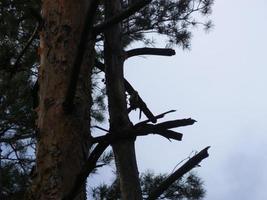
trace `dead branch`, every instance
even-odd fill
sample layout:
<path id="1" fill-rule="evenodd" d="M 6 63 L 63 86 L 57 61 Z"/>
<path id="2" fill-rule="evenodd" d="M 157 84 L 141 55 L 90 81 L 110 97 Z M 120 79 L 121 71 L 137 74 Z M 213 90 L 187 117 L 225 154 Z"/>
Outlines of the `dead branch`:
<path id="1" fill-rule="evenodd" d="M 156 123 L 157 121 L 157 120 L 153 114 L 148 108 L 146 104 L 129 82 L 125 79 L 124 80 L 125 87 L 126 91 L 130 94 L 128 95 L 133 95 L 137 94 L 137 98 L 138 102 L 137 101 L 138 107 L 146 116 L 152 123 Z"/>
<path id="2" fill-rule="evenodd" d="M 182 134 L 168 129 L 176 128 L 178 127 L 191 125 L 195 123 L 196 121 L 190 118 L 188 119 L 183 119 L 179 120 L 167 121 L 162 123 L 156 124 L 148 124 L 140 123 L 134 126 L 134 134 L 137 136 L 143 135 L 147 135 L 151 133 L 158 134 L 168 139 L 172 139 L 180 141 L 182 140 Z"/>
<path id="3" fill-rule="evenodd" d="M 170 130 L 164 129 L 159 129 L 155 128 L 155 125 L 149 124 L 148 127 L 147 127 L 143 129 L 139 129 L 135 130 L 134 135 L 137 136 L 145 136 L 151 134 L 157 134 L 162 136 L 168 139 L 168 140 L 172 139 L 174 140 L 181 141 L 182 139 L 183 134 L 181 133 Z"/>
<path id="4" fill-rule="evenodd" d="M 84 23 L 84 25 L 78 45 L 76 55 L 74 59 L 74 62 L 71 69 L 70 80 L 67 90 L 64 102 L 63 104 L 65 112 L 68 113 L 72 111 L 73 107 L 73 103 L 77 85 L 79 75 L 81 66 L 83 61 L 83 57 L 88 43 L 87 42 L 88 39 L 90 34 L 89 34 L 92 29 L 94 21 L 95 15 L 99 1 L 100 0 L 92 0 L 90 5 L 87 11 Z"/>
<path id="5" fill-rule="evenodd" d="M 106 21 L 101 24 L 95 26 L 93 30 L 95 35 L 96 35 L 102 32 L 107 29 L 113 25 L 114 25 L 120 22 L 134 14 L 151 2 L 153 0 L 139 0 L 139 1 L 135 3 L 128 8 L 123 11 L 117 15 L 110 19 Z"/>
<path id="6" fill-rule="evenodd" d="M 139 107 L 141 110 L 152 123 L 156 123 L 157 121 L 157 120 L 153 114 L 148 108 L 146 104 L 139 95 L 138 96 L 138 101 Z M 125 79 L 124 80 L 125 88 L 126 90 L 129 94 L 130 95 L 139 94 L 136 91 L 129 82 Z M 102 71 L 105 72 L 105 68 L 104 64 L 99 61 L 96 58 L 95 62 L 95 66 Z"/>
<path id="7" fill-rule="evenodd" d="M 193 125 L 196 121 L 196 120 L 189 118 L 187 119 L 183 119 L 168 121 L 160 123 L 153 125 L 155 124 L 144 124 L 143 122 L 139 123 L 134 126 L 136 132 L 153 132 L 159 130 L 165 130 L 179 127 L 184 126 Z"/>
<path id="8" fill-rule="evenodd" d="M 158 198 L 165 190 L 184 175 L 195 167 L 198 166 L 201 161 L 209 156 L 208 151 L 208 150 L 210 147 L 209 146 L 205 148 L 197 154 L 191 158 L 183 165 L 179 168 L 165 180 L 153 191 L 150 193 L 147 199 L 148 200 L 154 200 Z"/>
<path id="9" fill-rule="evenodd" d="M 181 141 L 183 136 L 183 134 L 175 131 L 169 130 L 157 130 L 153 132 L 155 132 L 155 133 L 160 135 L 168 139 L 168 140 L 172 139 L 174 140 Z"/>
<path id="10" fill-rule="evenodd" d="M 170 140 L 171 139 L 179 141 L 183 140 L 182 139 L 182 133 L 181 133 L 175 131 L 169 130 L 167 129 L 175 128 L 183 126 L 191 125 L 196 121 L 190 118 L 189 119 L 185 119 L 169 121 L 157 124 L 138 124 L 127 130 L 120 130 L 124 133 L 120 134 L 116 134 L 112 133 L 105 134 L 105 135 L 92 138 L 92 143 L 97 143 L 106 142 L 110 144 L 122 139 L 127 139 L 139 136 L 145 136 L 151 134 L 157 134 L 162 136 Z"/>
<path id="11" fill-rule="evenodd" d="M 134 56 L 145 55 L 150 55 L 167 56 L 171 56 L 175 55 L 175 50 L 167 48 L 148 48 L 144 47 L 146 48 L 138 48 L 127 51 L 126 52 L 126 58 L 129 58 Z"/>
<path id="12" fill-rule="evenodd" d="M 175 128 L 183 126 L 193 125 L 196 121 L 196 120 L 189 118 L 188 119 L 184 119 L 176 120 L 168 121 L 161 123 L 155 125 L 157 129 L 168 129 Z"/>
<path id="13" fill-rule="evenodd" d="M 172 110 L 165 112 L 155 116 L 156 119 L 158 119 L 162 118 L 167 114 L 174 112 L 176 112 L 176 110 Z M 145 124 L 150 122 L 150 120 L 145 120 L 143 121 L 138 123 L 135 125 L 140 125 Z"/>
<path id="14" fill-rule="evenodd" d="M 109 145 L 108 143 L 104 142 L 102 142 L 97 145 L 91 153 L 84 166 L 80 173 L 76 176 L 76 179 L 72 188 L 70 191 L 62 200 L 73 200 L 79 192 L 82 186 L 85 182 L 90 173 L 95 169 L 97 165 L 96 164 L 98 160 L 103 153 Z"/>

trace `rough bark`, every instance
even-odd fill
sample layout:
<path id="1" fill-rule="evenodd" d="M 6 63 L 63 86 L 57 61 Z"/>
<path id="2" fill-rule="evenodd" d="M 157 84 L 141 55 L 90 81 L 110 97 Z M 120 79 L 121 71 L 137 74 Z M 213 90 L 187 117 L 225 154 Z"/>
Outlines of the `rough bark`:
<path id="1" fill-rule="evenodd" d="M 88 155 L 90 133 L 89 126 L 90 120 L 89 116 L 90 102 L 90 84 L 89 77 L 93 60 L 94 60 L 93 43 L 89 44 L 83 63 L 80 70 L 74 102 L 74 108 L 72 112 L 67 114 L 64 111 L 63 104 L 70 81 L 70 76 L 71 70 L 77 50 L 77 42 L 80 38 L 86 14 L 90 1 L 86 0 L 73 1 L 65 0 L 55 0 L 53 1 L 43 0 L 42 13 L 44 21 L 43 25 L 43 29 L 40 34 L 40 60 L 39 79 L 40 89 L 39 94 L 40 102 L 38 110 L 38 125 L 37 148 L 36 171 L 32 186 L 27 199 L 44 200 L 61 200 L 68 192 L 72 188 L 75 178 L 82 168 Z M 85 183 L 75 199 L 80 200 L 86 198 Z"/>
<path id="2" fill-rule="evenodd" d="M 123 130 L 127 130 L 132 125 L 128 117 L 123 72 L 123 51 L 121 41 L 121 24 L 117 24 L 106 30 L 105 35 L 104 51 L 105 57 L 106 71 L 107 91 L 109 106 L 108 104 L 110 119 L 110 132 L 114 134 L 123 134 Z M 120 187 L 123 200 L 137 200 L 142 199 L 141 189 L 140 187 L 138 170 L 136 160 L 134 143 L 136 138 L 128 138 L 130 139 L 120 140 L 112 144 L 112 146 L 114 153 L 117 171 L 120 181 Z M 120 12 L 121 9 L 120 0 L 109 1 L 111 0 L 105 0 L 106 20 Z"/>

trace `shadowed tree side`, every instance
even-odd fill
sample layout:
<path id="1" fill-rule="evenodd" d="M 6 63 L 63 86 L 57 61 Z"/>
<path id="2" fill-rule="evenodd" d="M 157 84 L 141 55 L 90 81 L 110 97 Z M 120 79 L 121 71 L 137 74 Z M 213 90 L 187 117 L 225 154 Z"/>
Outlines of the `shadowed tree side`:
<path id="1" fill-rule="evenodd" d="M 73 3 L 64 1 L 52 2 L 44 1 L 43 10 L 43 15 L 41 35 L 41 46 L 39 50 L 41 57 L 41 67 L 39 72 L 40 92 L 40 105 L 37 109 L 39 115 L 38 122 L 39 131 L 35 134 L 26 135 L 14 134 L 0 139 L 4 142 L 12 144 L 12 141 L 35 138 L 37 135 L 38 148 L 37 167 L 35 173 L 35 180 L 32 188 L 37 192 L 35 197 L 45 195 L 50 198 L 61 198 L 73 184 L 74 176 L 80 172 L 87 156 L 90 136 L 89 131 L 89 124 L 90 120 L 87 113 L 90 108 L 91 100 L 89 95 L 90 83 L 85 77 L 90 76 L 90 67 L 93 61 L 93 44 L 89 44 L 88 48 L 80 47 L 79 42 L 84 28 L 83 24 L 88 6 L 86 2 Z M 131 143 L 126 148 L 133 164 L 130 177 L 134 180 L 138 180 L 138 172 L 135 159 L 133 144 L 136 136 L 145 135 L 152 133 L 159 134 L 170 139 L 181 140 L 183 135 L 168 129 L 177 127 L 177 120 L 154 125 L 148 122 L 155 123 L 157 119 L 142 100 L 138 94 L 127 81 L 123 80 L 123 61 L 128 58 L 139 55 L 174 55 L 174 50 L 147 48 L 142 48 L 126 51 L 122 49 L 135 40 L 146 41 L 144 33 L 155 32 L 166 35 L 173 39 L 170 43 L 182 44 L 183 47 L 187 47 L 190 33 L 185 31 L 190 24 L 195 24 L 190 17 L 191 13 L 203 9 L 203 14 L 207 13 L 205 7 L 210 1 L 195 0 L 191 1 L 133 1 L 139 10 L 143 5 L 150 3 L 147 7 L 140 11 L 128 6 L 129 1 L 124 0 L 111 3 L 110 9 L 107 13 L 105 22 L 96 23 L 93 32 L 97 31 L 97 27 L 101 27 L 106 36 L 110 33 L 105 42 L 105 59 L 112 62 L 105 62 L 106 66 L 111 65 L 120 74 L 115 74 L 114 78 L 120 78 L 113 82 L 113 71 L 106 71 L 113 85 L 107 87 L 116 88 L 119 99 L 110 92 L 111 102 L 115 107 L 111 108 L 113 118 L 110 131 L 111 135 L 115 136 L 111 141 L 111 145 L 120 147 L 128 145 L 116 145 L 127 141 Z M 126 114 L 119 114 L 113 111 L 125 111 L 125 107 L 128 112 L 139 108 L 149 119 L 130 130 L 132 126 Z M 123 170 L 117 170 L 127 175 L 127 163 L 129 159 L 124 157 L 122 149 L 117 151 L 117 162 L 118 169 L 124 165 Z M 12 73 L 21 69 L 19 63 L 23 62 L 24 55 L 20 54 L 15 61 L 15 66 L 11 67 Z M 131 98 L 130 107 L 125 106 L 125 89 Z M 138 181 L 134 181 L 125 191 L 132 187 L 138 188 Z M 102 152 L 97 151 L 97 156 L 91 156 L 96 163 Z M 82 60 L 83 50 L 87 50 L 87 60 Z M 69 169 L 60 170 L 68 166 L 68 160 L 74 164 Z M 111 7 L 116 7 L 112 17 L 107 17 L 109 12 L 113 12 Z M 101 32 L 97 37 L 98 41 L 104 38 Z M 113 48 L 112 39 L 119 42 L 113 45 L 118 48 Z M 91 163 L 90 170 L 94 168 L 95 163 Z M 124 174 L 125 183 L 130 182 Z M 5 137 L 10 135 L 4 131 L 7 129 L 3 129 Z M 120 10 L 120 2 L 122 6 L 122 12 L 115 12 Z M 22 47 L 22 54 L 28 53 Z M 85 198 L 84 194 L 80 193 L 80 198 Z M 84 184 L 87 176 L 82 178 Z M 60 184 L 65 183 L 62 190 Z M 201 6 L 195 9 L 194 5 Z M 65 177 L 69 172 L 71 176 Z M 123 19 L 123 25 L 119 23 Z M 28 43 L 24 46 L 29 48 Z M 84 65 L 75 64 L 80 62 Z M 44 183 L 45 187 L 39 186 Z M 105 147 L 99 150 L 104 151 Z M 110 40 L 110 45 L 106 42 Z M 138 99 L 137 104 L 134 100 Z M 125 164 L 118 164 L 120 162 Z"/>
<path id="2" fill-rule="evenodd" d="M 42 10 L 42 16 L 44 20 L 43 28 L 40 34 L 40 59 L 39 80 L 40 88 L 39 93 L 40 103 L 38 109 L 38 132 L 37 141 L 36 172 L 28 198 L 43 200 L 52 199 L 58 200 L 63 198 L 73 185 L 74 180 L 84 164 L 89 152 L 90 143 L 90 131 L 89 126 L 90 122 L 89 113 L 91 103 L 89 75 L 90 75 L 94 59 L 94 43 L 90 41 L 80 69 L 74 100 L 72 112 L 65 113 L 65 108 L 63 104 L 71 81 L 72 66 L 75 61 L 75 56 L 78 49 L 77 41 L 80 41 L 81 36 L 87 11 L 92 1 L 81 0 L 77 2 L 64 0 L 65 1 L 56 0 L 54 1 L 43 1 Z M 86 199 L 85 184 L 75 199 Z"/>
<path id="3" fill-rule="evenodd" d="M 105 31 L 104 53 L 106 69 L 105 71 L 106 75 L 106 82 L 108 101 L 108 105 L 110 121 L 110 131 L 113 134 L 124 134 L 123 130 L 127 131 L 132 125 L 128 117 L 127 106 L 124 82 L 123 65 L 123 49 L 121 41 L 122 35 L 122 28 L 120 22 Z M 118 176 L 120 180 L 120 184 L 122 195 L 122 199 L 133 200 L 142 200 L 141 189 L 139 181 L 139 175 L 136 160 L 134 144 L 135 138 L 133 137 L 116 141 L 112 144 Z M 105 15 L 107 20 L 112 16 L 121 11 L 121 4 L 120 0 L 111 1 L 105 0 Z"/>

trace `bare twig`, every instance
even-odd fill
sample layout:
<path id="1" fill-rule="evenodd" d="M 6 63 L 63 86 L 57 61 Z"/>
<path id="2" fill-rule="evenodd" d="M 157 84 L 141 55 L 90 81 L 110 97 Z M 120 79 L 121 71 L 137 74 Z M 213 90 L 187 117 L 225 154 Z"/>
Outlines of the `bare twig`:
<path id="1" fill-rule="evenodd" d="M 208 151 L 208 149 L 211 147 L 207 147 L 205 148 L 197 154 L 191 158 L 183 165 L 179 168 L 171 175 L 165 180 L 154 190 L 150 193 L 147 199 L 148 200 L 154 200 L 161 196 L 165 190 L 184 175 L 195 167 L 198 166 L 201 161 L 209 156 Z"/>
<path id="2" fill-rule="evenodd" d="M 103 131 L 108 132 L 110 131 L 108 130 L 98 126 L 92 126 L 92 128 L 96 128 Z"/>
<path id="3" fill-rule="evenodd" d="M 19 155 L 16 148 L 15 147 L 11 142 L 10 144 L 9 144 L 11 148 L 12 148 L 17 159 L 20 166 L 24 172 L 25 174 L 27 172 L 26 167 L 25 169 L 24 164 L 19 156 Z"/>
<path id="4" fill-rule="evenodd" d="M 176 112 L 176 110 L 172 110 L 165 112 L 155 116 L 156 119 L 158 119 L 162 118 L 167 114 L 174 112 Z M 138 123 L 135 125 L 140 125 L 145 124 L 150 122 L 150 120 L 145 120 L 143 121 Z"/>

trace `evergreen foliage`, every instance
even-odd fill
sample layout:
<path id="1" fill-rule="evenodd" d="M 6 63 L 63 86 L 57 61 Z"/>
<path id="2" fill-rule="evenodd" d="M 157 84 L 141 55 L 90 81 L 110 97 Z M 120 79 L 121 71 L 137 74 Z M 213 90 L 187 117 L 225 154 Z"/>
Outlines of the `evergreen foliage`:
<path id="1" fill-rule="evenodd" d="M 183 177 L 183 178 L 178 180 L 174 183 L 161 195 L 159 199 L 172 200 L 185 200 L 183 199 L 198 200 L 203 199 L 205 194 L 205 190 L 203 186 L 203 181 L 194 173 L 189 173 L 188 175 Z M 116 180 L 110 185 L 106 184 L 102 184 L 92 189 L 92 195 L 95 200 L 114 200 L 121 199 L 119 184 L 118 180 Z M 169 177 L 165 174 L 160 174 L 156 175 L 151 172 L 147 172 L 140 175 L 141 186 L 143 194 L 143 198 L 146 199 L 151 192 L 162 183 L 162 181 Z"/>
<path id="2" fill-rule="evenodd" d="M 33 35 L 34 30 L 39 27 L 41 0 L 0 0 L 0 54 L 0 140 L 2 152 L 1 157 L 2 184 L 3 190 L 2 195 L 20 194 L 24 191 L 28 183 L 31 170 L 34 164 L 34 157 L 36 134 L 37 130 L 35 124 L 36 114 L 33 108 L 36 101 L 34 92 L 39 62 L 38 59 L 38 47 L 39 43 L 38 34 Z M 207 29 L 212 25 L 210 21 L 199 21 L 200 16 L 206 17 L 211 11 L 212 0 L 155 0 L 150 4 L 139 12 L 127 19 L 123 21 L 123 42 L 125 49 L 133 42 L 140 41 L 147 45 L 153 45 L 155 42 L 151 33 L 156 33 L 165 36 L 167 42 L 167 46 L 177 45 L 183 48 L 189 48 L 191 36 L 192 27 L 200 25 Z M 201 182 L 198 177 L 194 175 L 190 175 L 184 180 L 178 182 L 164 194 L 166 198 L 175 199 L 167 195 L 175 195 L 170 191 L 179 188 L 182 196 L 177 198 L 198 199 L 190 195 L 197 194 L 198 197 L 202 197 L 204 193 Z M 93 92 L 94 103 L 91 113 L 96 122 L 103 122 L 104 118 L 103 112 L 106 110 L 105 99 L 105 91 L 102 87 L 98 88 L 101 80 L 97 74 L 97 69 L 93 76 Z M 154 185 L 164 179 L 166 175 L 154 175 L 150 173 L 141 176 L 142 184 L 145 193 L 148 193 Z M 99 191 L 113 191 L 113 195 L 119 195 L 119 192 L 114 192 L 111 186 L 104 185 L 98 187 L 94 193 L 96 199 L 99 199 L 104 193 Z M 96 50 L 98 53 L 98 59 L 102 58 L 103 49 L 102 45 L 103 39 L 103 34 L 97 36 Z M 96 24 L 103 22 L 104 18 L 102 5 L 100 5 Z M 110 161 L 110 155 L 106 155 L 106 161 L 104 155 L 101 163 L 108 164 Z M 21 53 L 28 44 L 30 37 L 34 37 L 23 55 Z M 128 0 L 122 0 L 125 9 L 128 5 Z M 19 199 L 17 195 L 13 195 L 10 199 Z M 198 193 L 193 188 L 199 188 Z M 184 194 L 186 190 L 189 194 Z"/>

